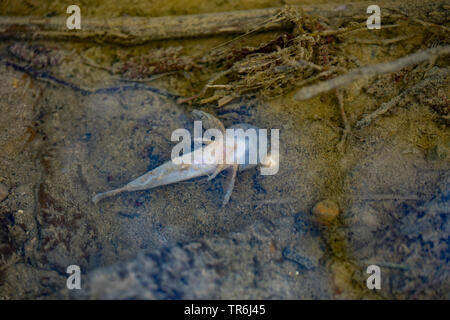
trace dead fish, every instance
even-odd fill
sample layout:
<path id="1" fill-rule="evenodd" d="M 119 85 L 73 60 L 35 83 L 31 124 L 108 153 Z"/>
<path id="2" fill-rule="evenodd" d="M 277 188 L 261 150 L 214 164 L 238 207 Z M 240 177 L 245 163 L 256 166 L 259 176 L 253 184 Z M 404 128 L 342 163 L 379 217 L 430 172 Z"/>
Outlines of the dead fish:
<path id="1" fill-rule="evenodd" d="M 192 152 L 183 155 L 176 159 L 166 162 L 160 166 L 148 172 L 120 188 L 97 194 L 91 199 L 95 204 L 105 198 L 113 196 L 123 192 L 127 192 L 150 189 L 203 176 L 209 176 L 208 181 L 214 178 L 221 172 L 225 170 L 227 171 L 226 179 L 224 185 L 225 193 L 222 206 L 226 205 L 231 197 L 236 177 L 237 171 L 247 170 L 263 163 L 261 160 L 267 158 L 267 152 L 258 153 L 256 164 L 249 163 L 249 150 L 257 150 L 257 146 L 250 146 L 250 140 L 248 139 L 242 142 L 245 143 L 245 148 L 237 151 L 238 140 L 242 136 L 235 136 L 237 139 L 230 144 L 228 142 L 220 143 L 214 140 L 208 141 L 204 141 L 207 145 Z M 215 117 L 203 111 L 193 110 L 194 116 L 201 119 L 207 127 L 219 129 L 225 137 L 225 129 L 222 123 Z M 223 161 L 215 161 L 214 155 L 219 154 L 213 150 L 223 147 L 224 160 L 229 153 L 235 155 L 236 161 L 232 164 L 224 164 Z M 233 129 L 255 129 L 258 134 L 259 128 L 245 123 L 242 123 L 229 127 Z M 179 161 L 184 158 L 189 159 L 201 159 L 201 161 L 194 161 L 188 164 L 184 161 Z"/>

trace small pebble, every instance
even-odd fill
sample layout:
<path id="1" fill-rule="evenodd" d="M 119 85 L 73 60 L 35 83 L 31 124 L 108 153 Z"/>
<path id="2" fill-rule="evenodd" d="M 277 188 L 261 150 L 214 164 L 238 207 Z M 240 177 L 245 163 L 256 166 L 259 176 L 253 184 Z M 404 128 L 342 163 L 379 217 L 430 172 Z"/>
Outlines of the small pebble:
<path id="1" fill-rule="evenodd" d="M 272 252 L 272 254 L 276 252 L 277 250 L 276 245 L 274 240 L 271 240 L 269 243 L 269 250 L 271 254 Z"/>
<path id="2" fill-rule="evenodd" d="M 9 194 L 8 188 L 4 185 L 0 183 L 0 202 L 4 200 Z"/>
<path id="3" fill-rule="evenodd" d="M 339 262 L 335 262 L 331 265 L 332 279 L 332 283 L 335 294 L 339 295 L 348 290 L 349 288 L 349 271 L 346 266 L 345 264 Z"/>
<path id="4" fill-rule="evenodd" d="M 336 219 L 339 214 L 339 207 L 334 201 L 326 199 L 316 204 L 312 210 L 313 215 L 318 219 L 321 223 L 328 224 L 332 222 Z"/>
<path id="5" fill-rule="evenodd" d="M 284 258 L 297 264 L 302 268 L 307 270 L 311 270 L 316 268 L 318 265 L 318 261 L 314 261 L 307 256 L 298 251 L 295 248 L 287 247 L 283 250 L 282 254 Z"/>

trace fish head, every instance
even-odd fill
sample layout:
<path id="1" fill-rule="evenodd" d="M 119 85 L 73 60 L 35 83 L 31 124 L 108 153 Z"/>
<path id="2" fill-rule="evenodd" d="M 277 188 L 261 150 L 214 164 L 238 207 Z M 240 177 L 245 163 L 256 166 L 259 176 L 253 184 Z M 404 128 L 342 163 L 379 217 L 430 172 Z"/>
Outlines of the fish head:
<path id="1" fill-rule="evenodd" d="M 249 124 L 243 123 L 239 123 L 228 128 L 233 130 L 233 136 L 237 144 L 238 149 L 242 149 L 236 151 L 236 157 L 239 164 L 239 171 L 242 171 L 250 169 L 262 163 L 262 159 L 265 159 L 267 156 L 267 151 L 269 147 L 269 143 L 267 141 L 267 147 L 263 149 L 259 150 L 261 145 L 259 142 L 260 137 L 259 133 L 260 129 L 257 127 Z"/>

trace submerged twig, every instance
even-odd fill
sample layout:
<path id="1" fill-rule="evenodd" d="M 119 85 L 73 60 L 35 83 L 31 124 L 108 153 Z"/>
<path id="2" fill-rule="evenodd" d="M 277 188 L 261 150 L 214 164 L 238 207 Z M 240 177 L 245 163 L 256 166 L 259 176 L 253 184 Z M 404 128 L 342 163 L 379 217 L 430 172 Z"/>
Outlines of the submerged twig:
<path id="1" fill-rule="evenodd" d="M 271 18 L 279 12 L 281 8 L 270 8 L 268 9 L 260 9 L 179 16 L 155 17 L 148 18 L 144 17 L 117 17 L 109 19 L 93 18 L 83 18 L 81 30 L 69 30 L 66 26 L 66 17 L 41 18 L 37 17 L 14 17 L 0 16 L 0 39 L 32 39 L 84 41 L 109 42 L 131 45 L 141 44 L 150 41 L 216 35 L 247 33 L 257 25 Z M 284 21 L 278 21 L 273 23 L 265 24 L 261 31 L 285 29 L 289 27 Z"/>
<path id="2" fill-rule="evenodd" d="M 344 124 L 344 128 L 343 133 L 341 140 L 338 145 L 338 149 L 342 149 L 344 145 L 348 135 L 349 134 L 351 130 L 349 122 L 345 112 L 344 105 L 344 92 L 341 88 L 336 90 L 336 95 L 338 100 L 339 108 L 342 120 Z"/>
<path id="3" fill-rule="evenodd" d="M 432 78 L 426 77 L 414 85 L 404 90 L 398 95 L 386 102 L 381 104 L 379 108 L 364 117 L 356 123 L 356 128 L 361 128 L 366 126 L 373 122 L 375 119 L 391 110 L 394 106 L 403 105 L 411 100 L 412 96 L 419 92 L 430 91 L 425 88 L 429 88 L 433 87 L 436 88 L 438 80 L 435 80 L 440 78 L 445 79 L 448 77 L 448 72 L 444 69 L 441 71 L 437 71 L 434 73 Z M 446 110 L 448 108 L 448 103 L 442 100 L 442 104 Z"/>
<path id="4" fill-rule="evenodd" d="M 227 45 L 242 38 L 258 31 L 264 29 L 267 24 L 272 23 L 281 23 L 286 22 L 285 19 L 282 14 L 281 10 L 278 14 L 260 23 L 252 29 L 241 35 L 233 38 L 230 40 L 220 44 L 212 48 L 211 50 L 215 50 L 219 48 Z"/>
<path id="5" fill-rule="evenodd" d="M 408 40 L 414 37 L 414 35 L 407 35 L 405 36 L 399 36 L 394 38 L 388 39 L 380 39 L 382 40 L 377 39 L 373 40 L 369 39 L 350 39 L 346 41 L 349 43 L 354 43 L 372 45 L 377 45 L 386 46 L 399 42 L 403 41 Z"/>
<path id="6" fill-rule="evenodd" d="M 410 91 L 411 90 L 406 90 L 397 96 L 387 102 L 381 104 L 381 105 L 378 109 L 371 113 L 367 115 L 362 119 L 356 123 L 356 128 L 360 128 L 364 127 L 368 125 L 374 120 L 381 115 L 385 114 L 387 112 L 393 107 L 397 105 L 398 103 L 402 102 Z"/>
<path id="7" fill-rule="evenodd" d="M 317 36 L 315 35 L 322 36 L 330 36 L 334 35 L 334 36 L 348 33 L 352 32 L 363 31 L 367 31 L 367 26 L 366 28 L 365 23 L 362 23 L 355 26 L 348 27 L 335 30 L 326 30 L 312 33 L 312 35 Z M 385 25 L 381 26 L 381 29 L 396 28 L 400 26 L 400 24 L 393 24 L 391 25 Z"/>
<path id="8" fill-rule="evenodd" d="M 302 88 L 295 94 L 294 98 L 297 100 L 307 100 L 322 93 L 345 86 L 357 80 L 371 77 L 397 71 L 405 67 L 428 60 L 433 60 L 442 55 L 450 54 L 450 46 L 441 46 L 433 48 L 419 51 L 415 53 L 398 59 L 393 61 L 366 66 L 356 69 L 338 77 L 309 86 Z"/>
<path id="9" fill-rule="evenodd" d="M 60 79 L 44 71 L 39 71 L 27 66 L 22 66 L 4 59 L 0 58 L 0 62 L 7 66 L 11 67 L 17 71 L 26 73 L 35 79 L 40 80 L 45 82 L 62 86 L 67 87 L 71 89 L 84 95 L 99 94 L 113 94 L 120 93 L 126 91 L 150 91 L 161 95 L 170 98 L 174 99 L 179 98 L 179 96 L 158 88 L 153 87 L 143 84 L 139 83 L 135 83 L 128 85 L 117 86 L 93 89 L 82 87 L 62 79 Z"/>
<path id="10" fill-rule="evenodd" d="M 432 22 L 424 21 L 418 18 L 409 16 L 408 14 L 397 8 L 388 8 L 386 9 L 399 14 L 400 14 L 423 26 L 428 27 L 433 27 L 440 28 L 448 32 L 450 31 L 450 28 L 446 27 L 446 26 L 433 23 Z"/>
<path id="11" fill-rule="evenodd" d="M 278 15 L 282 8 L 267 8 L 247 10 L 176 16 L 154 17 L 131 17 L 123 16 L 106 19 L 86 17 L 82 19 L 81 30 L 69 30 L 66 25 L 67 16 L 57 17 L 46 17 L 0 16 L 0 39 L 41 40 L 58 40 L 81 41 L 108 42 L 118 43 L 122 45 L 135 45 L 157 40 L 212 36 L 234 34 L 244 34 L 256 31 L 288 30 L 292 28 L 292 23 L 283 19 L 272 19 Z M 326 19 L 334 18 L 366 21 L 367 17 L 365 16 L 367 7 L 373 3 L 365 2 L 345 3 L 304 5 L 299 6 L 306 14 L 320 16 Z M 417 5 L 417 1 L 413 0 L 395 1 L 380 0 L 376 3 L 384 9 L 401 9 Z M 447 0 L 422 0 L 421 5 L 433 6 L 437 11 L 444 6 Z M 383 19 L 387 19 L 389 15 L 383 12 Z M 424 25 L 434 25 L 429 21 Z M 440 27 L 448 31 L 447 27 Z M 417 21 L 423 21 L 413 18 Z"/>

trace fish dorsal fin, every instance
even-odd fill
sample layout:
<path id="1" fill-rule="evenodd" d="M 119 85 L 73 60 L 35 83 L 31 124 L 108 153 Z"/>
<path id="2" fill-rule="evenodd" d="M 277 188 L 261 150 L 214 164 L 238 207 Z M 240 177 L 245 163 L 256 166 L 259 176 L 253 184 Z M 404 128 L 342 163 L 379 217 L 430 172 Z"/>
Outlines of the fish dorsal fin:
<path id="1" fill-rule="evenodd" d="M 195 109 L 192 112 L 193 116 L 197 119 L 202 121 L 202 126 L 206 129 L 216 129 L 220 130 L 224 135 L 225 133 L 225 128 L 222 122 L 214 116 L 201 110 Z"/>

